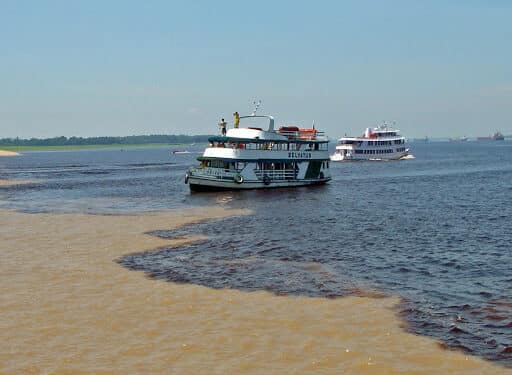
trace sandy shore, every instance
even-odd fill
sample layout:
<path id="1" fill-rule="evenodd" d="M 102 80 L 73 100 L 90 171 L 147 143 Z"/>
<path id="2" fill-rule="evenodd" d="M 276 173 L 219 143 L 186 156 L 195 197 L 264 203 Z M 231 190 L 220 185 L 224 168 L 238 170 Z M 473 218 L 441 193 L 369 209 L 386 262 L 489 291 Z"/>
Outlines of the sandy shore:
<path id="1" fill-rule="evenodd" d="M 21 180 L 4 180 L 0 179 L 0 186 L 8 186 L 24 184 L 32 183 L 35 181 Z"/>
<path id="2" fill-rule="evenodd" d="M 0 156 L 16 156 L 20 155 L 19 153 L 11 151 L 1 150 L 0 151 Z"/>
<path id="3" fill-rule="evenodd" d="M 0 209 L 0 374 L 128 374 L 135 373 L 158 374 L 287 374 L 499 374 L 511 371 L 459 352 L 442 350 L 434 340 L 405 333 L 391 308 L 397 299 L 355 297 L 335 299 L 280 297 L 263 292 L 246 293 L 234 290 L 217 290 L 191 285 L 179 285 L 145 278 L 143 273 L 128 270 L 113 261 L 124 254 L 176 244 L 187 240 L 164 240 L 143 233 L 151 230 L 166 229 L 209 217 L 221 217 L 235 213 L 221 208 L 196 209 L 137 216 L 110 216 L 71 214 L 24 214 Z"/>

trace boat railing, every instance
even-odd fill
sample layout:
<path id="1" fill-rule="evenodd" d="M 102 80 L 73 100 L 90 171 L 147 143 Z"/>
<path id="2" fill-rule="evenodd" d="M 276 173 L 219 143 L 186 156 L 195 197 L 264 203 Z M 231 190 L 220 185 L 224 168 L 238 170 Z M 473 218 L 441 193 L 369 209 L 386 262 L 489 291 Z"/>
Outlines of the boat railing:
<path id="1" fill-rule="evenodd" d="M 196 167 L 194 166 L 189 168 L 189 172 L 193 175 L 207 175 L 216 176 L 229 177 L 233 177 L 240 172 L 240 170 L 228 169 L 221 168 L 201 167 Z"/>
<path id="2" fill-rule="evenodd" d="M 323 141 L 329 139 L 325 136 L 325 132 L 318 131 L 309 129 L 307 130 L 300 130 L 296 131 L 284 130 L 278 130 L 278 134 L 282 135 L 286 137 L 291 140 L 316 140 Z"/>
<path id="3" fill-rule="evenodd" d="M 292 169 L 282 170 L 264 169 L 266 170 L 258 169 L 254 169 L 255 174 L 259 180 L 264 180 L 265 176 L 271 179 L 272 180 L 286 180 L 295 179 L 297 175 L 298 171 Z"/>

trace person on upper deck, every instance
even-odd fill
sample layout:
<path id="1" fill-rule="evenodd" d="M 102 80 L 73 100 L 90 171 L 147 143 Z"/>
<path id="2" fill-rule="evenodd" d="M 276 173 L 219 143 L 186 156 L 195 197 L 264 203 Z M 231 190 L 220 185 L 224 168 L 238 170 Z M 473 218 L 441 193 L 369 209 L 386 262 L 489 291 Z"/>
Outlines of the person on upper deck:
<path id="1" fill-rule="evenodd" d="M 240 117 L 238 113 L 239 112 L 236 112 L 232 115 L 234 115 L 234 128 L 239 128 L 240 118 Z"/>
<path id="2" fill-rule="evenodd" d="M 226 135 L 226 127 L 227 123 L 224 119 L 223 117 L 220 122 L 218 124 L 221 129 L 221 133 L 223 137 L 224 136 Z"/>

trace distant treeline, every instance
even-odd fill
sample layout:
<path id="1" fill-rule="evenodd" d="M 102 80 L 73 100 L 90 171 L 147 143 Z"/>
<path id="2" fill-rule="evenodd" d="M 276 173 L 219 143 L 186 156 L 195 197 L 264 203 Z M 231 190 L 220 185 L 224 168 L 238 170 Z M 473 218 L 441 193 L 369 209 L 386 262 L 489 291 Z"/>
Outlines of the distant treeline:
<path id="1" fill-rule="evenodd" d="M 186 135 L 142 135 L 138 136 L 106 137 L 67 137 L 63 136 L 59 137 L 41 139 L 35 138 L 28 139 L 12 138 L 8 138 L 0 139 L 0 145 L 7 146 L 62 146 L 85 145 L 107 145 L 114 144 L 127 145 L 140 144 L 161 143 L 174 144 L 207 142 L 210 135 L 196 135 L 192 136 Z"/>

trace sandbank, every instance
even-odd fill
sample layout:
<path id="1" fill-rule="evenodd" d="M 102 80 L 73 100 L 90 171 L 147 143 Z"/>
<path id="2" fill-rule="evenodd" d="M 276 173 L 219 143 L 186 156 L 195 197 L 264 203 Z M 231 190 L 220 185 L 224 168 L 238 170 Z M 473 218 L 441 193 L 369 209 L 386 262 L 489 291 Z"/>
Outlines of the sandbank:
<path id="1" fill-rule="evenodd" d="M 19 153 L 12 151 L 0 150 L 0 156 L 16 156 L 20 155 Z"/>
<path id="2" fill-rule="evenodd" d="M 24 184 L 32 183 L 35 181 L 23 180 L 8 180 L 0 179 L 0 186 L 8 186 Z"/>
<path id="3" fill-rule="evenodd" d="M 114 261 L 122 255 L 187 242 L 193 239 L 165 240 L 144 233 L 152 230 L 167 229 L 199 220 L 242 213 L 221 208 L 198 208 L 137 216 L 110 216 L 75 214 L 28 214 L 0 209 L 0 373 L 5 374 L 130 374 L 135 373 L 158 374 L 314 374 L 504 374 L 512 371 L 460 352 L 441 349 L 436 340 L 406 333 L 393 310 L 398 298 L 349 297 L 336 299 L 276 296 L 265 292 L 243 292 L 229 289 L 215 290 L 201 286 L 177 284 L 149 279 L 141 272 L 130 271 Z"/>

